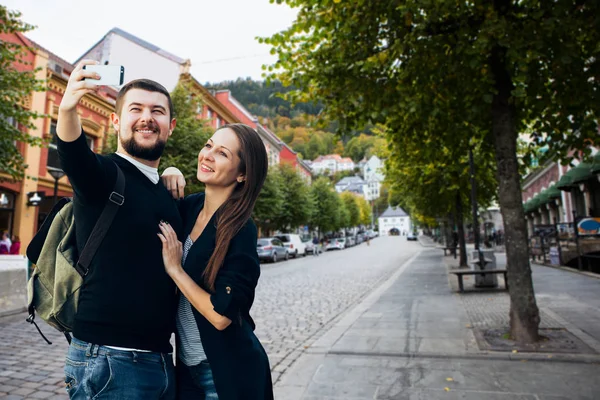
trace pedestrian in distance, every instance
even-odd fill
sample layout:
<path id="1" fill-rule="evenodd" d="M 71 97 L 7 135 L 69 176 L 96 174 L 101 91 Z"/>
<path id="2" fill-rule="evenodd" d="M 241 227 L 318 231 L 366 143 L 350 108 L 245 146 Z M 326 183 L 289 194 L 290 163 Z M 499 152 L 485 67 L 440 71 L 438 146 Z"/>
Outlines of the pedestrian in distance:
<path id="1" fill-rule="evenodd" d="M 319 256 L 320 249 L 319 246 L 319 239 L 315 236 L 312 241 L 313 245 L 313 253 L 315 256 Z"/>
<path id="2" fill-rule="evenodd" d="M 94 153 L 88 145 L 78 114 L 78 104 L 85 95 L 98 92 L 99 86 L 93 82 L 101 77 L 96 73 L 82 68 L 97 62 L 86 59 L 78 64 L 71 74 L 59 108 L 57 126 L 57 148 L 62 168 L 68 177 L 74 192 L 73 206 L 78 250 L 82 250 L 108 199 L 121 204 L 85 275 L 64 370 L 66 389 L 70 399 L 175 399 L 175 376 L 170 339 L 175 329 L 176 287 L 165 272 L 157 229 L 159 221 L 168 221 L 174 231 L 181 232 L 182 224 L 176 202 L 160 180 L 157 170 L 164 147 L 176 126 L 170 94 L 162 85 L 147 79 L 134 80 L 124 85 L 118 94 L 111 120 L 118 137 L 118 148 L 116 153 L 105 156 Z M 115 198 L 112 193 L 120 169 L 125 179 L 124 201 Z"/>
<path id="3" fill-rule="evenodd" d="M 12 243 L 9 236 L 8 232 L 2 232 L 0 235 L 0 254 L 10 254 Z"/>
<path id="4" fill-rule="evenodd" d="M 20 254 L 21 242 L 19 236 L 13 235 L 12 240 L 12 244 L 10 248 L 10 252 L 9 253 L 13 255 L 17 255 Z"/>
<path id="5" fill-rule="evenodd" d="M 178 287 L 180 294 L 177 315 L 177 358 L 176 367 L 178 399 L 267 400 L 273 399 L 272 383 L 269 362 L 265 351 L 254 333 L 255 325 L 250 313 L 260 272 L 260 266 L 256 248 L 257 229 L 250 216 L 267 174 L 268 159 L 264 145 L 254 128 L 241 124 L 230 124 L 218 129 L 199 153 L 197 179 L 205 185 L 205 192 L 189 195 L 181 201 L 180 209 L 184 224 L 183 244 L 179 239 L 177 231 L 164 221 L 159 224 L 165 270 Z"/>

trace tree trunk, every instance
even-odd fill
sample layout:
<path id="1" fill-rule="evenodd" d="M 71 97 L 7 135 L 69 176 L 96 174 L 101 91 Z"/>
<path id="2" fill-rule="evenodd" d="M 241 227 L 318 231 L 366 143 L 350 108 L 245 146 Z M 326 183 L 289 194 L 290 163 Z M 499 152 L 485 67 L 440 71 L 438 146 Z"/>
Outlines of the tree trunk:
<path id="1" fill-rule="evenodd" d="M 497 175 L 499 186 L 499 203 L 504 222 L 510 303 L 510 333 L 513 340 L 522 343 L 534 343 L 539 339 L 538 332 L 540 318 L 533 287 L 528 251 L 527 230 L 524 210 L 522 204 L 522 198 L 517 156 L 517 133 L 515 121 L 515 111 L 513 106 L 510 102 L 513 86 L 505 60 L 506 49 L 497 45 L 492 50 L 490 61 L 495 80 L 496 93 L 493 98 L 492 107 L 493 132 L 497 165 Z"/>
<path id="2" fill-rule="evenodd" d="M 458 229 L 458 235 L 460 251 L 459 267 L 468 267 L 467 260 L 466 246 L 464 226 L 464 218 L 462 205 L 462 201 L 460 193 L 461 192 L 457 192 L 456 199 L 456 222 Z"/>

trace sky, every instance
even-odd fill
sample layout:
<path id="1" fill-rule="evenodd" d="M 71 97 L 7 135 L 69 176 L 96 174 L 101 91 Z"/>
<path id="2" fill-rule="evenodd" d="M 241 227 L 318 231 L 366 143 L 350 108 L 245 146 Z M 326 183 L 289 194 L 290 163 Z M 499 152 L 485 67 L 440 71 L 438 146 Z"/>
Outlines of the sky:
<path id="1" fill-rule="evenodd" d="M 117 27 L 184 59 L 190 59 L 192 63 L 191 73 L 199 82 L 217 82 L 249 77 L 262 81 L 261 65 L 274 63 L 277 57 L 269 55 L 270 47 L 260 43 L 254 38 L 269 36 L 287 28 L 294 21 L 297 12 L 286 5 L 271 4 L 268 0 L 144 0 L 105 0 L 101 1 L 71 0 L 0 0 L 10 10 L 19 10 L 22 14 L 21 20 L 37 27 L 25 35 L 60 57 L 72 63 L 95 44 L 113 27 Z"/>

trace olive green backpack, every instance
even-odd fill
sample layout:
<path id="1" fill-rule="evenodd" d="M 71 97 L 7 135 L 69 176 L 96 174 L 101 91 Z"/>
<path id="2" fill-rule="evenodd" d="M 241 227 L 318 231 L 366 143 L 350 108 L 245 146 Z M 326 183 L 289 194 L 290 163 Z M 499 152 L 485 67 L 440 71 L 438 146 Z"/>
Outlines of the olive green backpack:
<path id="1" fill-rule="evenodd" d="M 35 266 L 28 283 L 28 315 L 27 322 L 33 323 L 40 334 L 48 344 L 52 344 L 43 334 L 35 321 L 36 314 L 51 326 L 63 333 L 70 343 L 79 296 L 80 289 L 89 270 L 90 263 L 107 232 L 119 208 L 124 202 L 125 177 L 117 165 L 117 179 L 113 190 L 80 255 L 77 250 L 73 203 L 70 198 L 62 198 L 53 208 L 27 248 L 27 256 Z"/>

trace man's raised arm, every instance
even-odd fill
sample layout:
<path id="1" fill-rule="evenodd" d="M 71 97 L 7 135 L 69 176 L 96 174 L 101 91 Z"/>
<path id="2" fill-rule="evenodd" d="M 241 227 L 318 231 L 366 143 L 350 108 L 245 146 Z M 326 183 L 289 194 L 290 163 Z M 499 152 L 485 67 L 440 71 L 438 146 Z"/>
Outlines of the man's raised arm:
<path id="1" fill-rule="evenodd" d="M 96 93 L 100 87 L 94 83 L 94 79 L 99 79 L 99 75 L 94 72 L 87 71 L 82 67 L 85 65 L 96 65 L 98 62 L 91 60 L 82 60 L 76 67 L 71 74 L 66 89 L 59 107 L 59 112 L 57 124 L 57 134 L 60 139 L 66 142 L 72 142 L 80 137 L 82 130 L 81 125 L 77 111 L 77 106 L 82 97 L 89 93 Z M 92 78 L 86 80 L 83 78 Z"/>

